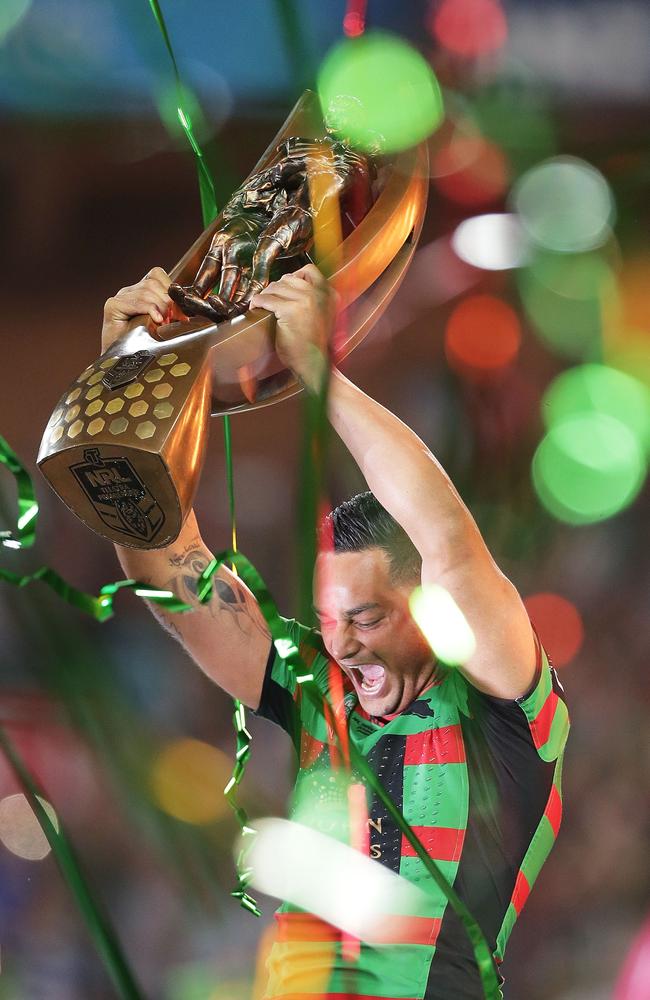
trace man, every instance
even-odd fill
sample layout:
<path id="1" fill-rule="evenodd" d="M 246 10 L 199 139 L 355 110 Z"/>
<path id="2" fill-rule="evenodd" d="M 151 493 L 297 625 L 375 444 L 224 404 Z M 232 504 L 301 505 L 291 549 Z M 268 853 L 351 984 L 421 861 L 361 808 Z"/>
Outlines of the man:
<path id="1" fill-rule="evenodd" d="M 330 517 L 334 546 L 317 557 L 315 601 L 321 622 L 320 635 L 290 621 L 286 628 L 310 660 L 316 681 L 324 691 L 332 669 L 343 681 L 349 736 L 378 775 L 432 857 L 478 921 L 498 964 L 517 915 L 554 841 L 561 818 L 560 777 L 568 720 L 562 689 L 534 633 L 518 593 L 494 563 L 472 517 L 437 460 L 410 428 L 334 370 L 329 391 L 329 420 L 360 467 L 371 491 L 340 505 Z M 397 925 L 393 938 L 375 948 L 363 943 L 352 962 L 336 930 L 284 903 L 278 916 L 278 939 L 270 954 L 268 996 L 306 994 L 473 1000 L 483 995 L 468 936 L 418 856 L 375 801 L 369 802 L 370 856 L 431 893 L 428 915 Z M 193 614 L 171 614 L 153 606 L 154 615 L 177 637 L 207 675 L 250 708 L 285 727 L 302 755 L 297 784 L 305 781 L 328 751 L 325 721 L 315 714 L 271 644 L 270 632 L 251 592 L 224 566 L 219 570 L 213 599 L 203 607 L 194 597 L 195 579 L 211 558 L 192 512 L 175 544 L 162 551 L 117 550 L 125 574 L 168 588 L 195 605 Z M 312 393 L 320 389 L 333 319 L 332 295 L 319 271 L 311 265 L 268 286 L 251 300 L 276 314 L 278 354 Z M 409 612 L 409 596 L 418 584 L 440 584 L 460 608 L 476 639 L 475 651 L 458 670 L 440 666 Z M 167 273 L 156 267 L 140 282 L 105 303 L 103 349 L 122 333 L 131 315 L 148 312 L 159 324 L 170 305 Z M 322 973 L 318 986 L 304 977 L 305 969 Z"/>

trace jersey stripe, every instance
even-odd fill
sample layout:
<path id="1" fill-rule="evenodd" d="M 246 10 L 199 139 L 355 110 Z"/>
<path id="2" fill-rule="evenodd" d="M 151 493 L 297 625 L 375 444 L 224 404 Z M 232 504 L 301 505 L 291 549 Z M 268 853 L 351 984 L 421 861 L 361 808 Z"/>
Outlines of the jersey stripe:
<path id="1" fill-rule="evenodd" d="M 440 918 L 423 917 L 397 914 L 389 914 L 381 926 L 373 935 L 371 945 L 404 943 L 426 945 L 435 945 L 441 924 Z M 331 943 L 341 940 L 342 932 L 332 925 L 310 914 L 297 912 L 276 913 L 277 929 L 276 940 L 281 943 L 296 942 L 306 942 Z"/>
<path id="2" fill-rule="evenodd" d="M 553 830 L 554 836 L 557 837 L 562 817 L 562 801 L 561 796 L 555 784 L 553 784 L 549 798 L 544 814 L 547 818 Z"/>
<path id="3" fill-rule="evenodd" d="M 429 764 L 464 763 L 466 758 L 460 724 L 456 724 L 427 730 L 406 736 L 405 765 L 414 766 Z"/>
<path id="4" fill-rule="evenodd" d="M 520 869 L 517 876 L 511 900 L 517 915 L 520 913 L 530 893 L 531 887 L 523 871 Z"/>
<path id="5" fill-rule="evenodd" d="M 538 747 L 538 752 L 543 759 L 550 762 L 556 760 L 564 747 L 568 735 L 569 727 L 569 715 L 567 707 L 564 700 L 558 699 L 555 709 L 548 738 L 542 746 Z"/>
<path id="6" fill-rule="evenodd" d="M 461 856 L 465 830 L 461 829 L 431 826 L 412 826 L 413 831 L 422 843 L 430 857 L 436 860 L 457 862 Z M 401 857 L 416 857 L 416 853 L 409 841 L 402 834 L 401 851 Z"/>

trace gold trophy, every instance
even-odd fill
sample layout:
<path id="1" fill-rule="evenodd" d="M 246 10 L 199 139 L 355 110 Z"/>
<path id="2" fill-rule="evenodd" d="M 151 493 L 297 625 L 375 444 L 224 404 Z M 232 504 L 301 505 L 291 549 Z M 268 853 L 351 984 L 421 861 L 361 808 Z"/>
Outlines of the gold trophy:
<path id="1" fill-rule="evenodd" d="M 391 157 L 359 154 L 346 142 L 339 115 L 337 128 L 324 124 L 315 94 L 306 92 L 250 175 L 171 272 L 171 293 L 179 318 L 157 326 L 150 317 L 134 317 L 125 333 L 62 394 L 45 430 L 36 462 L 58 496 L 88 527 L 117 544 L 139 548 L 164 548 L 177 537 L 193 502 L 205 455 L 210 417 L 264 406 L 300 392 L 301 386 L 274 352 L 275 318 L 264 309 L 248 307 L 251 296 L 271 280 L 308 262 L 315 242 L 319 265 L 339 295 L 345 319 L 336 357 L 343 358 L 363 339 L 390 303 L 413 256 L 425 213 L 428 185 L 428 159 L 426 143 Z"/>

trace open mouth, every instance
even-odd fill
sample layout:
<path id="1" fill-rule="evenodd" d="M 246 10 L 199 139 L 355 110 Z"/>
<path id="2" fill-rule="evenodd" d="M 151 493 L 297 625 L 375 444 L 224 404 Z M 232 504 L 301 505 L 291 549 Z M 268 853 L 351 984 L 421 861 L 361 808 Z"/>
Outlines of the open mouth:
<path id="1" fill-rule="evenodd" d="M 355 667 L 349 668 L 352 674 L 357 687 L 367 695 L 377 695 L 383 687 L 385 678 L 385 670 L 383 666 L 376 664 L 369 664 Z"/>

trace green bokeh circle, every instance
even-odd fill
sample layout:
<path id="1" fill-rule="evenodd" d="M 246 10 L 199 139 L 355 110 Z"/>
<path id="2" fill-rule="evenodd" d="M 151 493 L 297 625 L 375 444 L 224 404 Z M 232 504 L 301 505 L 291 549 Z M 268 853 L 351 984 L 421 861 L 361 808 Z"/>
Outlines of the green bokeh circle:
<path id="1" fill-rule="evenodd" d="M 552 515 L 563 522 L 577 525 L 598 522 L 615 514 L 631 503 L 640 490 L 645 475 L 646 463 L 636 438 L 629 429 L 618 421 L 604 414 L 595 412 L 578 414 L 554 425 L 541 441 L 533 458 L 532 473 L 533 482 L 541 502 Z"/>
<path id="2" fill-rule="evenodd" d="M 601 353 L 603 309 L 616 293 L 615 277 L 609 264 L 598 253 L 564 254 L 541 252 L 536 254 L 528 266 L 520 270 L 517 276 L 519 292 L 528 317 L 540 337 L 555 351 L 574 360 L 596 358 Z"/>
<path id="3" fill-rule="evenodd" d="M 606 180 L 597 169 L 585 161 L 569 156 L 562 156 L 544 161 L 531 169 L 518 181 L 513 193 L 513 200 L 524 226 L 535 243 L 550 250 L 562 252 L 578 252 L 600 246 L 606 239 L 615 215 L 613 198 Z"/>
<path id="4" fill-rule="evenodd" d="M 614 368 L 598 364 L 585 364 L 567 370 L 557 377 L 548 388 L 542 401 L 542 413 L 545 424 L 549 428 L 564 421 L 570 417 L 583 413 L 597 412 L 616 419 L 634 435 L 641 450 L 647 452 L 650 447 L 650 392 L 639 380 Z"/>
<path id="5" fill-rule="evenodd" d="M 378 137 L 382 138 L 382 150 L 389 153 L 400 151 L 419 142 L 435 130 L 443 119 L 443 102 L 439 85 L 429 65 L 419 53 L 403 40 L 388 33 L 376 31 L 357 39 L 347 39 L 337 44 L 327 55 L 318 73 L 318 91 L 325 118 L 331 117 L 328 110 L 343 98 L 353 98 L 359 105 L 345 105 L 345 121 L 333 121 L 353 144 L 365 150 L 376 150 Z"/>

